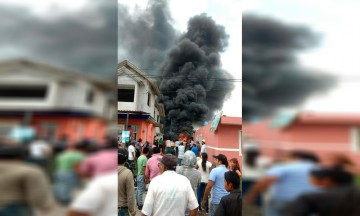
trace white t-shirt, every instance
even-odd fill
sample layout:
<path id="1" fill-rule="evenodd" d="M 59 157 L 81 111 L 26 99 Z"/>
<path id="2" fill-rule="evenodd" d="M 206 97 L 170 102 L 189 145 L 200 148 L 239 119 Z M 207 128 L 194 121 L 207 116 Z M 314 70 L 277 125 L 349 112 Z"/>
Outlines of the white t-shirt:
<path id="1" fill-rule="evenodd" d="M 195 195 L 192 188 L 189 180 L 184 176 L 178 174 L 174 171 L 165 171 L 164 173 L 154 178 L 151 182 L 145 200 L 142 210 L 142 213 L 148 216 L 184 216 L 186 208 L 193 209 L 198 208 L 198 203 Z"/>
<path id="2" fill-rule="evenodd" d="M 176 147 L 179 147 L 180 143 L 180 141 L 176 141 L 175 144 Z"/>
<path id="3" fill-rule="evenodd" d="M 48 158 L 48 157 L 51 153 L 51 149 L 49 144 L 45 141 L 41 140 L 36 140 L 32 142 L 29 147 L 29 152 L 31 157 L 36 158 L 43 159 Z"/>
<path id="4" fill-rule="evenodd" d="M 117 201 L 118 192 L 117 189 L 118 179 L 117 172 L 114 173 L 112 173 L 95 177 L 88 185 L 83 192 L 78 195 L 72 204 L 70 208 L 76 211 L 89 213 L 90 215 L 103 216 L 118 216 Z"/>
<path id="5" fill-rule="evenodd" d="M 135 147 L 132 145 L 131 144 L 128 148 L 128 154 L 129 152 L 128 156 L 128 160 L 134 160 L 133 154 L 132 153 L 136 154 L 135 153 Z"/>
<path id="6" fill-rule="evenodd" d="M 185 146 L 184 145 L 180 145 L 178 148 L 178 157 L 179 159 L 183 159 L 185 151 Z"/>
<path id="7" fill-rule="evenodd" d="M 205 144 L 203 144 L 201 148 L 201 153 L 203 153 L 203 152 L 207 153 L 207 145 Z"/>
<path id="8" fill-rule="evenodd" d="M 200 171 L 201 175 L 201 182 L 204 183 L 208 183 L 209 177 L 210 172 L 209 171 L 212 166 L 212 163 L 208 161 L 206 163 L 206 171 L 203 170 L 202 165 L 202 159 L 201 159 L 197 161 L 197 164 L 199 168 L 198 167 L 198 171 Z"/>

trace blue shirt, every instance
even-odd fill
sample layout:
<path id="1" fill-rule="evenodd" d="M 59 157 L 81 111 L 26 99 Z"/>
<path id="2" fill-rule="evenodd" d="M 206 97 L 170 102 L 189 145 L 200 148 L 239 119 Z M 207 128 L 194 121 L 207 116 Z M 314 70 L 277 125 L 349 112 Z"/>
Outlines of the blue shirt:
<path id="1" fill-rule="evenodd" d="M 225 190 L 224 183 L 224 174 L 228 171 L 230 171 L 224 166 L 226 165 L 219 165 L 210 172 L 209 179 L 210 180 L 214 182 L 214 185 L 211 191 L 212 200 L 211 203 L 214 204 L 219 204 L 222 197 L 228 195 L 229 193 Z"/>
<path id="2" fill-rule="evenodd" d="M 316 167 L 315 163 L 308 162 L 304 162 L 293 162 L 284 164 L 276 165 L 275 167 L 271 168 L 266 172 L 266 176 L 276 177 L 278 179 L 277 182 L 270 187 L 270 197 L 272 200 L 287 201 L 291 201 L 295 199 L 299 196 L 305 193 L 318 191 L 318 189 L 311 184 L 309 180 L 310 175 L 310 171 Z"/>
<path id="3" fill-rule="evenodd" d="M 191 149 L 192 153 L 193 151 L 195 155 L 198 156 L 199 156 L 198 153 L 198 148 L 196 147 L 194 147 Z"/>

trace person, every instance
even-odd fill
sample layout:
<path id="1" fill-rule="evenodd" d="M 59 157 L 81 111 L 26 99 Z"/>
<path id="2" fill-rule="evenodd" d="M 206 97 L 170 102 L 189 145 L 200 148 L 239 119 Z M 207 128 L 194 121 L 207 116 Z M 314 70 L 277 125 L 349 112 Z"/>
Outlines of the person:
<path id="1" fill-rule="evenodd" d="M 70 206 L 67 216 L 94 216 L 92 215 L 101 216 L 105 216 L 116 215 L 117 212 L 116 207 L 117 194 L 116 190 L 117 186 L 117 174 L 115 169 L 115 172 L 109 173 L 104 174 L 99 176 L 94 176 L 88 184 L 86 188 L 76 197 L 74 201 Z"/>
<path id="2" fill-rule="evenodd" d="M 194 144 L 191 149 L 192 153 L 193 151 L 197 158 L 199 156 L 199 152 L 197 146 Z"/>
<path id="3" fill-rule="evenodd" d="M 178 165 L 181 166 L 182 166 L 182 162 L 184 155 L 185 151 L 185 147 L 183 142 L 181 142 L 179 146 L 178 157 Z"/>
<path id="4" fill-rule="evenodd" d="M 59 139 L 55 142 L 53 149 L 54 154 L 57 155 L 63 152 L 67 149 L 69 141 L 69 139 L 67 135 L 66 134 L 62 134 L 64 135 L 61 135 Z"/>
<path id="5" fill-rule="evenodd" d="M 176 170 L 177 173 L 184 176 L 188 178 L 191 184 L 193 191 L 195 195 L 197 194 L 198 186 L 200 185 L 201 177 L 201 173 L 197 170 L 195 168 L 196 161 L 196 157 L 194 153 L 191 151 L 186 151 L 183 158 L 183 166 L 178 166 Z M 189 215 L 189 209 L 187 209 L 185 213 L 185 215 Z"/>
<path id="6" fill-rule="evenodd" d="M 239 177 L 243 176 L 242 175 L 240 168 L 240 166 L 237 158 L 233 158 L 229 160 L 229 170 L 230 170 L 238 174 Z"/>
<path id="7" fill-rule="evenodd" d="M 178 156 L 179 148 L 179 144 L 180 146 L 181 141 L 177 140 L 176 142 L 175 140 L 175 155 Z"/>
<path id="8" fill-rule="evenodd" d="M 202 143 L 201 149 L 200 153 L 207 153 L 207 149 L 206 140 L 204 139 L 203 138 Z"/>
<path id="9" fill-rule="evenodd" d="M 142 209 L 143 203 L 143 194 L 146 188 L 145 183 L 145 175 L 144 177 L 146 165 L 148 159 L 147 156 L 149 152 L 149 148 L 145 147 L 143 150 L 142 155 L 138 158 L 137 163 L 137 175 L 136 179 L 137 183 L 137 188 L 136 195 L 137 205 L 140 211 Z"/>
<path id="10" fill-rule="evenodd" d="M 75 145 L 70 145 L 65 152 L 60 153 L 55 159 L 55 163 L 54 186 L 54 194 L 57 201 L 65 205 L 69 204 L 72 199 L 72 192 L 75 188 L 75 187 L 79 185 L 79 181 L 78 177 L 76 173 L 76 169 L 85 158 L 85 151 L 86 147 L 83 142 L 80 142 Z"/>
<path id="11" fill-rule="evenodd" d="M 287 216 L 305 216 L 309 215 L 328 216 L 346 215 L 347 216 L 356 216 L 360 215 L 360 208 L 359 204 L 360 196 L 360 190 L 353 185 L 354 175 L 352 172 L 344 167 L 338 165 L 336 166 L 316 168 L 311 172 L 310 179 L 313 184 L 323 189 L 321 192 L 316 192 L 304 194 L 299 197 L 295 200 L 286 205 L 282 211 L 282 215 Z"/>
<path id="12" fill-rule="evenodd" d="M 269 200 L 265 207 L 265 216 L 274 216 L 281 215 L 280 211 L 285 205 L 298 197 L 302 194 L 309 192 L 315 192 L 319 190 L 314 185 L 310 184 L 309 180 L 310 171 L 316 167 L 319 160 L 316 156 L 311 153 L 302 151 L 294 151 L 288 154 L 287 162 L 276 165 L 268 170 L 265 174 L 250 190 L 246 198 L 245 197 L 247 204 L 253 204 L 256 196 L 261 192 L 269 188 Z"/>
<path id="13" fill-rule="evenodd" d="M 176 156 L 175 145 L 175 143 L 173 142 L 171 142 L 170 149 L 169 148 L 167 154 L 171 154 L 175 156 Z"/>
<path id="14" fill-rule="evenodd" d="M 170 149 L 171 149 L 171 145 L 172 141 L 170 140 L 166 140 L 165 148 L 165 152 L 164 150 L 165 154 L 168 154 Z"/>
<path id="15" fill-rule="evenodd" d="M 49 143 L 39 135 L 37 135 L 36 139 L 31 142 L 29 146 L 29 162 L 33 163 L 39 166 L 46 172 L 48 172 L 48 166 L 49 160 L 52 154 L 52 149 Z"/>
<path id="16" fill-rule="evenodd" d="M 117 167 L 116 163 L 117 157 L 117 143 L 116 139 L 107 139 L 103 145 L 101 146 L 100 150 L 87 156 L 83 162 L 80 165 L 78 169 L 78 173 L 80 177 L 87 178 L 95 176 L 113 172 L 116 171 Z M 84 142 L 88 143 L 89 142 L 85 140 Z M 85 144 L 88 145 L 90 144 Z"/>
<path id="17" fill-rule="evenodd" d="M 49 189 L 50 185 L 47 177 L 42 169 L 34 165 L 25 163 L 21 161 L 24 154 L 22 148 L 16 145 L 6 143 L 1 140 L 0 143 L 0 204 L 0 216 L 33 216 L 33 209 L 36 209 L 45 214 L 49 212 L 53 207 L 54 203 L 54 199 Z"/>
<path id="18" fill-rule="evenodd" d="M 162 156 L 160 153 L 160 149 L 156 147 L 153 150 L 153 156 L 149 159 L 148 160 L 146 164 L 145 175 L 145 179 L 146 183 L 147 183 L 151 182 L 153 178 L 154 178 L 160 174 L 160 170 L 158 166 L 158 158 L 161 158 Z"/>
<path id="19" fill-rule="evenodd" d="M 163 148 L 163 138 L 160 138 L 159 142 L 158 143 L 158 148 L 161 149 Z"/>
<path id="20" fill-rule="evenodd" d="M 225 189 L 224 186 L 224 174 L 228 171 L 227 169 L 228 163 L 227 158 L 224 154 L 220 154 L 218 155 L 214 155 L 214 163 L 216 166 L 216 168 L 212 169 L 209 176 L 209 180 L 205 190 L 204 196 L 202 202 L 202 208 L 205 208 L 206 202 L 206 197 L 207 199 L 211 190 L 211 197 L 212 197 L 210 205 L 209 214 L 210 216 L 214 216 L 216 210 L 219 204 L 222 197 L 229 194 Z"/>
<path id="21" fill-rule="evenodd" d="M 130 216 L 134 216 L 136 215 L 135 206 L 135 195 L 134 180 L 133 175 L 131 171 L 125 167 L 125 163 L 128 157 L 128 153 L 127 153 L 126 149 L 119 149 L 118 152 L 118 216 L 128 216 L 130 211 Z"/>
<path id="22" fill-rule="evenodd" d="M 199 205 L 201 205 L 201 202 L 203 198 L 207 184 L 208 184 L 209 176 L 210 173 L 212 168 L 212 163 L 208 161 L 208 157 L 207 153 L 203 152 L 201 155 L 201 160 L 198 160 L 196 165 L 196 169 L 197 169 L 200 171 L 201 175 L 201 180 L 200 184 L 198 188 L 197 195 Z M 205 210 L 208 214 L 209 211 L 208 204 L 208 198 L 206 198 L 206 203 Z M 199 210 L 201 210 L 201 206 L 199 206 Z"/>
<path id="23" fill-rule="evenodd" d="M 133 141 L 131 142 L 130 143 L 130 144 L 128 148 L 128 163 L 130 167 L 129 167 L 134 173 L 135 168 L 136 152 L 135 146 L 135 142 Z M 142 149 L 141 150 L 142 152 Z"/>
<path id="24" fill-rule="evenodd" d="M 240 177 L 237 173 L 232 171 L 229 171 L 224 174 L 224 180 L 225 178 L 224 184 L 225 190 L 231 193 L 221 198 L 220 203 L 217 209 L 216 208 L 215 216 L 241 216 L 242 214 L 242 198 L 240 188 Z"/>
<path id="25" fill-rule="evenodd" d="M 148 192 L 145 199 L 144 205 L 142 209 L 142 216 L 184 216 L 186 208 L 190 209 L 189 215 L 193 216 L 197 215 L 198 208 L 198 204 L 190 182 L 185 176 L 180 175 L 175 172 L 176 168 L 178 162 L 177 157 L 171 154 L 168 154 L 158 159 L 161 174 L 152 180 L 149 186 Z"/>

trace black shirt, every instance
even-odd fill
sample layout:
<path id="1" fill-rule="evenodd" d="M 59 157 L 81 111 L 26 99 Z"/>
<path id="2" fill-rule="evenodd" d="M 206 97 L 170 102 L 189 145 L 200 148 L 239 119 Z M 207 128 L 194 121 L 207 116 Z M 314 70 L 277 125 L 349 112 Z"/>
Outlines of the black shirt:
<path id="1" fill-rule="evenodd" d="M 240 189 L 237 189 L 232 191 L 231 190 L 230 194 L 225 196 L 221 198 L 221 200 L 217 209 L 216 208 L 215 216 L 241 216 L 242 214 L 242 197 Z"/>
<path id="2" fill-rule="evenodd" d="M 301 196 L 296 200 L 285 207 L 283 216 L 306 216 L 310 215 L 325 216 L 360 216 L 360 191 L 354 187 L 348 186 L 346 187 L 337 187 L 323 192 L 306 194 Z"/>

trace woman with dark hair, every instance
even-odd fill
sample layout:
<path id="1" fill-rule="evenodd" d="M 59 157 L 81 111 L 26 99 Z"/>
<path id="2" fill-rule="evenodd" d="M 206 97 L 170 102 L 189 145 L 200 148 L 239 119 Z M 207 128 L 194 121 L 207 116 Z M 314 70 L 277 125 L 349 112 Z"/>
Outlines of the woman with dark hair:
<path id="1" fill-rule="evenodd" d="M 238 160 L 239 159 L 233 158 L 229 160 L 229 170 L 234 172 L 238 174 L 239 177 L 243 176 L 242 175 L 240 167 Z"/>
<path id="2" fill-rule="evenodd" d="M 198 188 L 197 192 L 197 196 L 199 204 L 199 210 L 201 210 L 201 202 L 203 198 L 205 191 L 209 178 L 209 176 L 212 166 L 211 162 L 208 161 L 208 157 L 207 153 L 203 152 L 201 155 L 201 159 L 197 161 L 196 167 L 195 168 L 199 170 L 201 174 L 201 182 Z M 206 212 L 208 212 L 208 200 L 207 198 L 206 207 Z"/>

